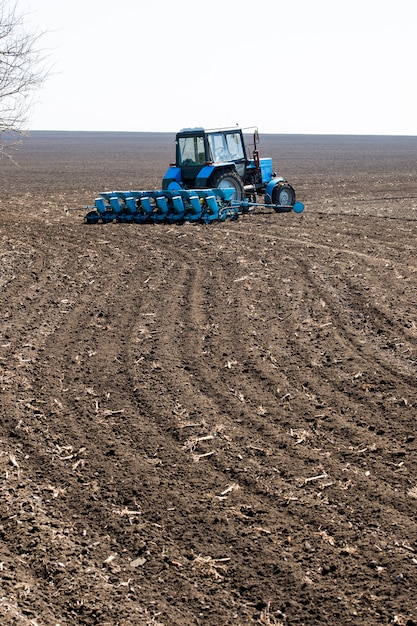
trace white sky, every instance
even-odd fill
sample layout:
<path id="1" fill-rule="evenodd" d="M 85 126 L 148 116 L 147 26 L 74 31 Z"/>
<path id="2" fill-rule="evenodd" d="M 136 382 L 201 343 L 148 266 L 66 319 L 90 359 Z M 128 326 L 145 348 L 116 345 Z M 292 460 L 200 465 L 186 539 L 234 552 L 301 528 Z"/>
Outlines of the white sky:
<path id="1" fill-rule="evenodd" d="M 46 31 L 41 45 L 48 51 L 53 69 L 32 110 L 29 126 L 32 130 L 176 131 L 185 126 L 257 125 L 261 133 L 324 133 L 417 135 L 417 0 L 256 0 L 253 4 L 235 0 L 214 0 L 204 3 L 193 0 L 18 0 L 19 10 L 26 12 L 29 28 Z"/>

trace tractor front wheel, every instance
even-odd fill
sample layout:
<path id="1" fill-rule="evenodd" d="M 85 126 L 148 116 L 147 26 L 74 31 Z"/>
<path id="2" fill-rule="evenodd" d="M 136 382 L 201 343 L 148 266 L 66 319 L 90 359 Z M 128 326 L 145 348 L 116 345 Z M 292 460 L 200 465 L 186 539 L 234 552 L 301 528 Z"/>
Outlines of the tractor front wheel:
<path id="1" fill-rule="evenodd" d="M 295 192 L 291 185 L 287 183 L 281 183 L 276 185 L 273 189 L 272 194 L 272 203 L 277 205 L 284 206 L 293 206 L 295 203 Z"/>
<path id="2" fill-rule="evenodd" d="M 231 171 L 219 171 L 214 173 L 210 181 L 210 185 L 213 189 L 216 188 L 224 189 L 228 188 L 232 188 L 235 190 L 230 200 L 239 202 L 243 200 L 245 195 L 244 188 L 242 182 L 240 178 L 235 172 Z"/>

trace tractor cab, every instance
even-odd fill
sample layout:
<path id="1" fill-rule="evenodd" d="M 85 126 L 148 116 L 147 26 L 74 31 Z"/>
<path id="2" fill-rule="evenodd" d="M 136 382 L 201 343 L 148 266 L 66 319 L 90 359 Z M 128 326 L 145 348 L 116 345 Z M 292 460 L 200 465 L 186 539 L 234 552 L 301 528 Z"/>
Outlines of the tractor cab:
<path id="1" fill-rule="evenodd" d="M 206 131 L 203 128 L 197 129 L 184 130 L 177 134 L 176 143 L 177 147 L 176 160 L 176 164 L 178 167 L 191 165 L 196 166 L 208 163 L 224 163 L 240 161 L 246 162 L 245 149 L 241 130 L 226 130 Z"/>

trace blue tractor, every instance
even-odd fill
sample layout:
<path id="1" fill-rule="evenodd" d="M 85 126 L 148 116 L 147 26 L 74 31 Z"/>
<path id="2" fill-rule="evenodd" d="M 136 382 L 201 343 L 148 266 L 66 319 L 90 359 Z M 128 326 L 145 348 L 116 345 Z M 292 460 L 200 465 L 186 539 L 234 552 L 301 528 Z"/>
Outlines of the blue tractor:
<path id="1" fill-rule="evenodd" d="M 278 212 L 291 211 L 297 203 L 294 188 L 283 178 L 273 173 L 272 158 L 260 158 L 256 143 L 259 139 L 257 129 L 253 134 L 253 152 L 250 156 L 245 144 L 243 130 L 234 126 L 233 128 L 207 130 L 203 128 L 182 129 L 176 136 L 176 163 L 168 168 L 162 183 L 163 190 L 187 189 L 221 189 L 232 188 L 234 191 L 231 199 L 235 202 L 242 202 L 246 199 L 257 205 L 257 195 L 264 194 L 264 203 L 272 206 Z M 296 210 L 301 208 L 298 203 Z"/>
<path id="2" fill-rule="evenodd" d="M 276 212 L 302 212 L 305 206 L 296 200 L 294 189 L 286 180 L 273 172 L 271 158 L 260 158 L 257 147 L 258 135 L 256 129 L 253 136 L 254 148 L 250 157 L 245 144 L 243 129 L 235 128 L 208 130 L 201 128 L 185 129 L 176 134 L 176 162 L 169 167 L 163 179 L 161 190 L 143 191 L 112 191 L 102 192 L 93 206 L 83 207 L 88 210 L 86 223 L 132 222 L 137 223 L 172 223 L 195 222 L 209 223 L 237 219 L 240 214 L 267 205 Z M 258 202 L 258 197 L 264 193 L 264 203 Z"/>

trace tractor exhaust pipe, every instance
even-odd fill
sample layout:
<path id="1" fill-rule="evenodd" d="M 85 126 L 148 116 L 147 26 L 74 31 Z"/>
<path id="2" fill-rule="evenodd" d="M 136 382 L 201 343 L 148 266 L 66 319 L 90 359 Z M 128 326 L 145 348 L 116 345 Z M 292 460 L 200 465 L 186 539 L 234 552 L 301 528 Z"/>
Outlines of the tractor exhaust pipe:
<path id="1" fill-rule="evenodd" d="M 254 147 L 253 154 L 253 158 L 256 169 L 260 170 L 260 158 L 259 151 L 257 148 L 257 141 L 259 141 L 259 136 L 258 129 L 255 129 L 253 136 Z"/>

